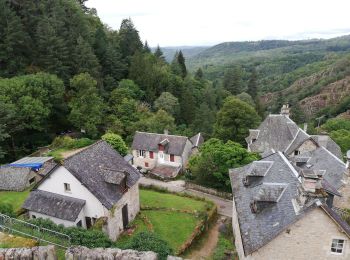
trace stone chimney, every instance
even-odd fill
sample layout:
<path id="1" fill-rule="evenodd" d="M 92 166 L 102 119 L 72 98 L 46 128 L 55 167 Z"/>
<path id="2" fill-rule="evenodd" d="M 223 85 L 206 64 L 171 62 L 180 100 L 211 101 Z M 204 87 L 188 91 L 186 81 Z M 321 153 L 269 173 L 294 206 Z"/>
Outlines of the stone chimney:
<path id="1" fill-rule="evenodd" d="M 303 129 L 306 133 L 308 129 L 308 124 L 306 123 L 304 123 L 304 128 Z"/>
<path id="2" fill-rule="evenodd" d="M 165 135 L 169 135 L 169 133 L 168 129 L 164 129 L 164 133 Z"/>
<path id="3" fill-rule="evenodd" d="M 281 109 L 281 110 L 280 114 L 283 115 L 287 116 L 288 118 L 290 115 L 290 111 L 289 104 L 284 104 Z"/>

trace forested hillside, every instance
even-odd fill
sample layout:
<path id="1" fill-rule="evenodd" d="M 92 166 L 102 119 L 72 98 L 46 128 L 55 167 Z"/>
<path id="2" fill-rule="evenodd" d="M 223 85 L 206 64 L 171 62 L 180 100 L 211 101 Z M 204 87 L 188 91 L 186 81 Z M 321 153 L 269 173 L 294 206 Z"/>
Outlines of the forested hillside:
<path id="1" fill-rule="evenodd" d="M 188 59 L 196 55 L 209 48 L 210 47 L 200 46 L 177 46 L 175 47 L 162 47 L 161 49 L 163 53 L 166 60 L 166 61 L 171 62 L 177 52 L 181 50 L 185 58 Z M 154 51 L 157 49 L 155 48 L 151 49 Z"/>
<path id="2" fill-rule="evenodd" d="M 262 105 L 270 112 L 277 112 L 282 104 L 288 102 L 293 105 L 296 110 L 306 112 L 298 116 L 301 120 L 310 119 L 324 113 L 324 109 L 329 110 L 329 106 L 339 106 L 339 113 L 344 112 L 345 96 L 349 95 L 349 87 L 336 87 L 336 85 L 347 85 L 346 77 L 350 74 L 349 64 L 350 60 L 350 35 L 327 40 L 283 41 L 276 40 L 253 42 L 232 42 L 219 44 L 200 53 L 188 59 L 190 69 L 202 68 L 205 78 L 215 81 L 217 85 L 225 84 L 225 78 L 235 77 L 240 79 L 238 92 L 247 91 L 251 76 L 256 78 L 258 92 L 261 96 Z M 338 93 L 332 96 L 334 92 Z"/>
<path id="3" fill-rule="evenodd" d="M 163 132 L 165 128 L 173 134 L 183 134 L 189 136 L 200 131 L 207 137 L 213 135 L 217 111 L 222 107 L 223 101 L 230 93 L 221 87 L 213 87 L 211 82 L 203 79 L 203 73 L 199 70 L 194 75 L 188 74 L 183 53 L 177 52 L 171 63 L 167 63 L 160 48 L 153 53 L 145 42 L 141 41 L 137 30 L 130 19 L 124 19 L 118 30 L 114 30 L 103 24 L 94 9 L 87 8 L 84 4 L 85 0 L 58 0 L 54 1 L 40 0 L 25 0 L 19 1 L 0 0 L 0 158 L 1 162 L 7 162 L 35 151 L 37 147 L 50 144 L 54 137 L 63 132 L 80 133 L 95 140 L 108 131 L 121 135 L 127 142 L 131 141 L 135 131 Z M 217 124 L 218 131 L 222 126 Z"/>

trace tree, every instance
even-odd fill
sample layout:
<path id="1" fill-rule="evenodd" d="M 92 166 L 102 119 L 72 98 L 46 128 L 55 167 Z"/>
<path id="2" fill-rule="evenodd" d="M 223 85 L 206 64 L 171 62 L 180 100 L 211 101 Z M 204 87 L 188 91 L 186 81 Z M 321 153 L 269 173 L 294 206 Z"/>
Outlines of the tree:
<path id="1" fill-rule="evenodd" d="M 193 179 L 198 184 L 218 189 L 224 191 L 231 191 L 231 187 L 229 175 L 229 169 L 242 166 L 259 159 L 257 155 L 249 152 L 239 144 L 231 141 L 225 143 L 221 140 L 213 138 L 208 140 L 201 146 L 198 154 L 191 157 L 189 164 L 189 169 Z"/>
<path id="2" fill-rule="evenodd" d="M 195 79 L 198 80 L 202 80 L 203 78 L 203 72 L 201 68 L 198 68 L 198 69 L 195 74 Z"/>
<path id="3" fill-rule="evenodd" d="M 193 127 L 194 132 L 199 132 L 203 133 L 205 137 L 210 136 L 212 136 L 211 135 L 213 131 L 213 126 L 215 122 L 215 112 L 211 110 L 207 104 L 208 103 L 202 103 L 195 113 L 195 118 L 193 122 L 192 129 Z"/>
<path id="4" fill-rule="evenodd" d="M 333 131 L 330 133 L 330 137 L 339 145 L 343 153 L 345 153 L 350 150 L 350 130 L 349 130 L 342 129 Z"/>
<path id="5" fill-rule="evenodd" d="M 123 55 L 124 58 L 129 57 L 133 55 L 138 51 L 142 51 L 143 47 L 143 45 L 140 39 L 139 34 L 134 25 L 131 19 L 124 19 L 121 24 L 119 32 L 120 45 L 121 51 Z"/>
<path id="6" fill-rule="evenodd" d="M 343 129 L 350 131 L 350 120 L 338 118 L 334 118 L 334 119 L 327 120 L 327 122 L 326 123 L 322 125 L 322 129 L 326 130 L 326 131 L 330 132 Z"/>
<path id="7" fill-rule="evenodd" d="M 257 127 L 260 121 L 260 118 L 254 108 L 248 104 L 242 101 L 235 97 L 229 96 L 225 101 L 221 110 L 217 113 L 217 117 L 216 122 L 214 128 L 214 135 L 218 138 L 225 141 L 232 140 L 237 142 L 243 145 L 245 144 L 245 137 L 247 137 L 250 129 Z"/>
<path id="8" fill-rule="evenodd" d="M 257 90 L 258 92 L 257 85 L 257 73 L 255 68 L 253 68 L 250 79 L 248 83 L 248 88 L 247 93 L 255 100 L 257 96 Z"/>
<path id="9" fill-rule="evenodd" d="M 187 69 L 185 63 L 185 59 L 181 50 L 180 50 L 177 57 L 177 61 L 179 65 L 181 70 L 181 74 L 182 78 L 185 78 L 187 74 Z"/>
<path id="10" fill-rule="evenodd" d="M 83 73 L 71 78 L 70 85 L 73 91 L 73 95 L 71 100 L 69 102 L 69 106 L 71 109 L 69 116 L 69 119 L 72 124 L 79 129 L 85 130 L 88 135 L 92 137 L 96 137 L 98 133 L 98 126 L 102 123 L 103 119 L 103 115 L 104 107 L 103 101 L 98 94 L 97 87 L 97 82 L 87 73 Z"/>
<path id="11" fill-rule="evenodd" d="M 253 98 L 248 94 L 249 93 L 243 92 L 238 95 L 236 97 L 242 101 L 243 101 L 252 106 L 253 108 L 255 105 Z"/>
<path id="12" fill-rule="evenodd" d="M 177 98 L 170 93 L 168 92 L 164 92 L 155 100 L 154 105 L 154 107 L 158 110 L 160 110 L 161 109 L 174 116 L 174 115 L 178 114 L 179 110 L 179 103 Z"/>
<path id="13" fill-rule="evenodd" d="M 146 53 L 151 53 L 151 50 L 149 46 L 147 41 L 145 41 L 144 48 L 143 48 Z"/>
<path id="14" fill-rule="evenodd" d="M 174 118 L 165 111 L 163 110 L 158 110 L 156 113 L 151 116 L 148 120 L 148 128 L 150 132 L 158 133 L 162 133 L 165 131 L 163 130 L 168 130 L 171 132 L 175 130 L 175 122 Z"/>
<path id="15" fill-rule="evenodd" d="M 128 150 L 127 146 L 121 136 L 117 134 L 113 133 L 106 133 L 100 138 L 105 141 L 113 147 L 121 156 L 125 156 L 128 152 Z"/>
<path id="16" fill-rule="evenodd" d="M 241 93 L 243 89 L 242 82 L 242 71 L 240 67 L 238 66 L 236 66 L 232 69 L 227 70 L 224 76 L 223 83 L 223 87 L 227 90 L 233 95 L 236 95 Z"/>
<path id="17" fill-rule="evenodd" d="M 188 125 L 190 125 L 193 121 L 195 117 L 195 110 L 196 112 L 195 101 L 193 95 L 189 89 L 187 88 L 185 89 L 184 89 L 181 97 L 181 101 L 180 106 L 181 104 L 181 110 L 182 120 Z"/>
<path id="18" fill-rule="evenodd" d="M 165 58 L 163 53 L 159 45 L 158 45 L 154 53 L 155 56 L 159 59 L 165 62 Z"/>
<path id="19" fill-rule="evenodd" d="M 172 255 L 173 251 L 169 244 L 154 233 L 148 232 L 141 232 L 135 235 L 134 235 L 130 242 L 127 244 L 126 248 L 135 249 L 133 250 L 142 251 L 152 251 L 157 253 L 160 260 L 166 260 L 168 255 Z"/>

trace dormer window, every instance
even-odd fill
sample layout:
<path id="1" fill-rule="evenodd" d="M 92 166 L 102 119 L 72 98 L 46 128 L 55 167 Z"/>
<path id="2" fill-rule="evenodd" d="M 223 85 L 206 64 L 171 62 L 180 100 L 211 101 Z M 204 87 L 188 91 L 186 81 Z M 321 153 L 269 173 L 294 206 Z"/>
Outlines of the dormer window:
<path id="1" fill-rule="evenodd" d="M 299 150 L 295 150 L 294 153 L 294 155 L 300 155 L 300 151 Z"/>
<path id="2" fill-rule="evenodd" d="M 146 151 L 144 150 L 139 150 L 138 153 L 138 157 L 145 157 Z"/>
<path id="3" fill-rule="evenodd" d="M 253 143 L 258 139 L 254 138 L 252 139 L 252 143 Z"/>
<path id="4" fill-rule="evenodd" d="M 160 144 L 158 146 L 158 150 L 160 151 L 164 151 L 164 146 Z"/>

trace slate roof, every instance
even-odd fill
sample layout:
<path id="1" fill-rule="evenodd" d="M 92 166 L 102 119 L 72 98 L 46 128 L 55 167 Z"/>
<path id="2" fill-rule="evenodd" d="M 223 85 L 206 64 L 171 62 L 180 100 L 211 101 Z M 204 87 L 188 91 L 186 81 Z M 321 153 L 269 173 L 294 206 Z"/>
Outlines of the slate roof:
<path id="1" fill-rule="evenodd" d="M 27 185 L 31 171 L 31 167 L 20 167 L 2 166 L 4 167 L 0 167 L 0 190 L 5 190 L 9 191 L 13 190 L 20 191 L 24 190 L 27 186 Z"/>
<path id="2" fill-rule="evenodd" d="M 250 150 L 256 152 L 262 153 L 273 150 L 278 151 L 285 151 L 286 149 L 294 139 L 298 132 L 299 128 L 290 118 L 284 115 L 269 115 L 261 124 L 258 129 L 250 130 L 250 136 L 246 139 L 248 143 L 253 138 L 257 140 L 250 145 Z"/>
<path id="3" fill-rule="evenodd" d="M 116 180 L 118 174 L 121 175 L 125 174 L 127 177 L 127 186 L 131 187 L 136 184 L 140 177 L 138 171 L 125 161 L 123 157 L 104 141 L 99 141 L 94 144 L 79 152 L 67 158 L 63 162 L 63 166 L 85 186 L 107 209 L 111 209 L 122 197 L 124 193 L 124 188 L 107 182 L 105 178 L 106 170 L 107 169 L 115 174 Z"/>
<path id="4" fill-rule="evenodd" d="M 199 147 L 203 144 L 204 140 L 203 135 L 200 133 L 198 133 L 198 134 L 190 138 L 191 143 L 192 141 L 193 147 Z"/>
<path id="5" fill-rule="evenodd" d="M 344 162 L 343 162 L 337 157 L 325 148 L 321 146 L 315 150 L 310 152 L 303 153 L 302 157 L 309 157 L 309 159 L 306 163 L 299 167 L 302 169 L 307 169 L 317 171 L 325 171 L 323 178 L 327 180 L 327 182 L 338 190 L 344 185 L 343 180 L 345 176 L 346 170 L 346 166 Z M 296 161 L 298 157 L 294 158 L 291 158 L 292 161 Z"/>
<path id="6" fill-rule="evenodd" d="M 77 219 L 79 214 L 87 201 L 78 199 L 45 191 L 40 190 L 36 190 L 31 192 L 28 198 L 23 205 L 22 208 L 39 213 L 53 217 L 73 222 Z"/>
<path id="7" fill-rule="evenodd" d="M 18 160 L 12 163 L 13 164 L 23 164 L 40 163 L 44 163 L 53 159 L 53 157 L 25 157 L 23 158 Z"/>
<path id="8" fill-rule="evenodd" d="M 42 176 L 46 176 L 48 174 L 58 166 L 59 165 L 55 162 L 53 161 L 49 161 L 45 163 L 44 163 L 43 167 L 38 171 L 38 174 Z"/>
<path id="9" fill-rule="evenodd" d="M 302 145 L 306 140 L 311 139 L 309 135 L 304 131 L 300 129 L 299 129 L 295 137 L 287 148 L 283 151 L 288 155 L 292 153 Z M 318 145 L 317 142 L 316 145 Z"/>
<path id="10" fill-rule="evenodd" d="M 320 145 L 324 147 L 335 155 L 339 158 L 342 159 L 343 157 L 340 147 L 327 135 L 311 135 L 312 138 Z"/>
<path id="11" fill-rule="evenodd" d="M 246 177 L 251 164 L 243 167 L 230 170 L 230 174 L 233 196 L 235 202 L 240 230 L 245 254 L 248 255 L 255 251 L 269 242 L 289 226 L 303 216 L 304 210 L 297 215 L 293 206 L 292 199 L 296 197 L 298 193 L 298 186 L 300 183 L 297 177 L 298 174 L 282 153 L 278 152 L 273 154 L 268 157 L 260 161 L 273 161 L 273 164 L 264 177 L 261 185 L 244 186 L 242 179 Z M 256 214 L 252 213 L 250 206 L 251 202 L 260 197 L 258 196 L 267 197 L 274 203 L 267 208 Z M 271 188 L 272 185 L 277 185 L 276 188 Z M 270 194 L 268 197 L 266 194 Z"/>
<path id="12" fill-rule="evenodd" d="M 336 212 L 327 205 L 326 204 L 322 204 L 320 207 L 324 210 L 333 221 L 338 224 L 338 225 L 344 232 L 349 238 L 350 236 L 350 227 Z"/>
<path id="13" fill-rule="evenodd" d="M 169 141 L 167 145 L 167 153 L 169 154 L 173 154 L 179 156 L 183 154 L 186 143 L 188 140 L 188 138 L 184 136 L 169 135 L 152 133 L 140 132 L 137 131 L 135 134 L 132 145 L 132 149 L 135 150 L 142 150 L 158 152 L 158 144 L 167 139 Z"/>

